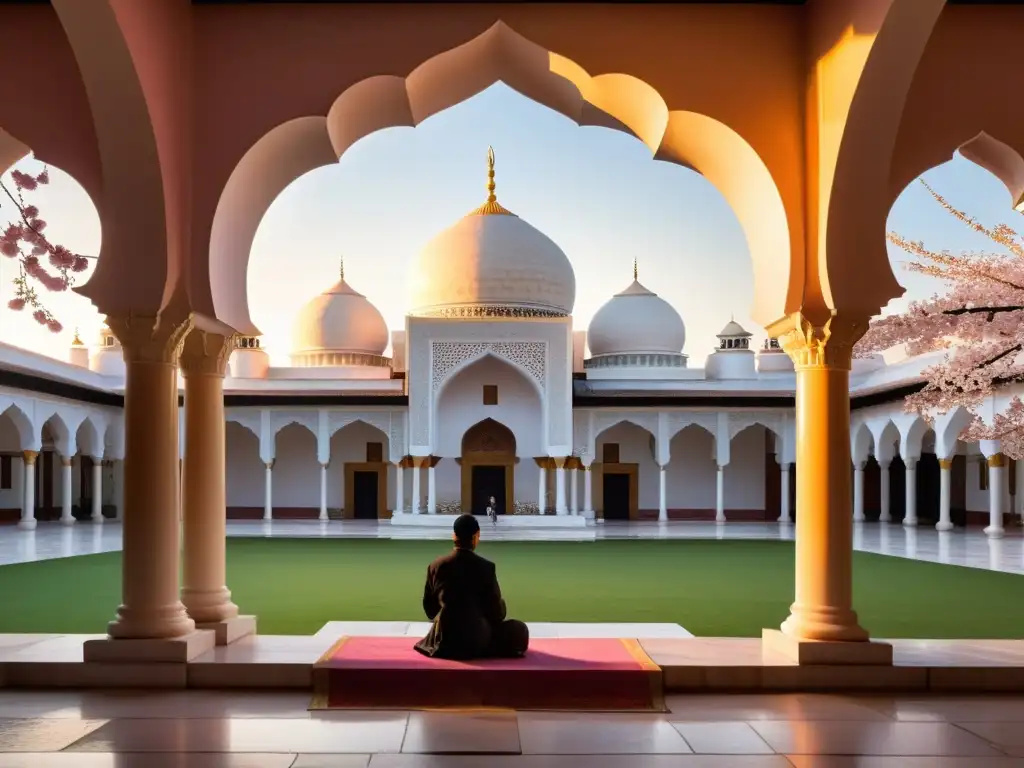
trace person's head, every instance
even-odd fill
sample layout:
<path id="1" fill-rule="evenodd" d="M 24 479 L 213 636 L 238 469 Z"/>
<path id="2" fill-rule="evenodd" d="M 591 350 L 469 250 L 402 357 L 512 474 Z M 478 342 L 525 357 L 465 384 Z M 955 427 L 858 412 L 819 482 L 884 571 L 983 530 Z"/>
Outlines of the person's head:
<path id="1" fill-rule="evenodd" d="M 496 503 L 495 497 L 491 496 L 490 498 L 489 496 L 489 501 L 492 505 Z"/>
<path id="2" fill-rule="evenodd" d="M 453 537 L 456 547 L 467 549 L 475 549 L 479 541 L 480 531 L 479 525 L 475 517 L 471 514 L 463 514 L 456 518 L 453 528 Z"/>

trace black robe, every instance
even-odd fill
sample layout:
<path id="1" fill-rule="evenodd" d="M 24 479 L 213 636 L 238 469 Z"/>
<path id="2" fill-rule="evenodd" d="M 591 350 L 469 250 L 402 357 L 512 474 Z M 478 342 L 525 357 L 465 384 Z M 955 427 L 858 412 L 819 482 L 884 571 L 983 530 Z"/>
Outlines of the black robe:
<path id="1" fill-rule="evenodd" d="M 525 632 L 525 624 L 506 621 L 506 607 L 497 581 L 495 565 L 469 549 L 457 548 L 432 562 L 428 568 L 423 598 L 423 609 L 433 624 L 427 635 L 414 646 L 422 654 L 434 657 L 465 660 L 496 655 L 523 655 L 528 637 L 509 649 L 495 647 L 495 640 L 502 639 L 501 646 L 509 644 L 504 639 L 510 630 L 517 636 Z M 505 625 L 518 625 L 514 629 Z"/>

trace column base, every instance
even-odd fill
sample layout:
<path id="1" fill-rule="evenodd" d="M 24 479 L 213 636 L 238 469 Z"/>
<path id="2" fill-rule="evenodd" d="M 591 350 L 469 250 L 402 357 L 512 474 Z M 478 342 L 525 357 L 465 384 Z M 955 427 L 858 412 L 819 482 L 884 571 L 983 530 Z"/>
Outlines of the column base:
<path id="1" fill-rule="evenodd" d="M 883 523 L 889 523 L 893 521 L 890 514 L 880 515 L 878 522 Z"/>
<path id="2" fill-rule="evenodd" d="M 762 634 L 762 650 L 778 653 L 800 665 L 856 665 L 891 666 L 893 662 L 893 649 L 890 644 L 876 641 L 824 641 L 795 638 L 776 629 L 763 629 Z"/>
<path id="3" fill-rule="evenodd" d="M 138 663 L 142 662 L 163 663 L 186 663 L 213 649 L 216 642 L 215 632 L 207 630 L 196 630 L 176 638 L 137 639 L 120 639 L 112 638 L 88 640 L 83 643 L 83 661 L 88 662 L 119 663 Z"/>
<path id="4" fill-rule="evenodd" d="M 917 527 L 918 523 L 917 518 L 910 519 L 904 518 L 901 524 L 905 527 Z"/>
<path id="5" fill-rule="evenodd" d="M 95 524 L 101 524 L 104 522 L 104 518 L 102 516 L 98 517 L 93 517 L 91 518 L 91 522 Z"/>
<path id="6" fill-rule="evenodd" d="M 937 531 L 944 532 L 953 530 L 954 527 L 952 523 L 947 521 L 940 521 L 936 523 L 935 528 Z"/>
<path id="7" fill-rule="evenodd" d="M 723 525 L 727 522 L 726 518 L 722 517 L 716 517 L 715 521 L 717 525 Z"/>
<path id="8" fill-rule="evenodd" d="M 860 523 L 865 522 L 866 517 L 862 514 L 858 515 L 855 514 L 852 519 L 854 523 Z"/>
<path id="9" fill-rule="evenodd" d="M 792 523 L 792 519 L 786 516 L 780 516 L 777 520 L 778 523 L 783 524 L 790 524 Z"/>
<path id="10" fill-rule="evenodd" d="M 76 524 L 76 519 L 73 517 L 61 517 L 59 521 L 62 525 L 68 526 Z"/>
<path id="11" fill-rule="evenodd" d="M 257 628 L 257 617 L 253 615 L 242 615 L 216 622 L 196 622 L 197 630 L 214 632 L 216 646 L 223 646 L 228 645 L 244 637 L 256 634 Z"/>
<path id="12" fill-rule="evenodd" d="M 1004 537 L 1005 533 L 1004 529 L 1000 526 L 990 525 L 984 528 L 984 532 L 987 537 L 995 539 Z"/>
<path id="13" fill-rule="evenodd" d="M 37 526 L 37 522 L 34 518 L 30 520 L 20 520 L 17 525 L 17 528 L 21 530 L 35 530 Z"/>

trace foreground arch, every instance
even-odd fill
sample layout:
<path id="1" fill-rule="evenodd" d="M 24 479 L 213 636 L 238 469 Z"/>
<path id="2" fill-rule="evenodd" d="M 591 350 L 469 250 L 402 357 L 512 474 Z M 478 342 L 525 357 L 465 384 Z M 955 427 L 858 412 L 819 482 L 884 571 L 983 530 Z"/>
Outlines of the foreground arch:
<path id="1" fill-rule="evenodd" d="M 662 97 L 642 80 L 619 73 L 592 77 L 578 65 L 529 41 L 500 20 L 479 36 L 420 65 L 406 78 L 388 75 L 374 76 L 350 86 L 335 101 L 326 116 L 304 116 L 279 125 L 256 142 L 235 167 L 221 194 L 212 221 L 208 259 L 213 314 L 242 333 L 257 333 L 249 316 L 246 276 L 252 243 L 259 224 L 271 203 L 289 184 L 307 172 L 336 161 L 359 139 L 384 128 L 416 125 L 435 114 L 465 100 L 499 81 L 579 124 L 608 127 L 630 133 L 647 145 L 656 160 L 676 163 L 703 173 L 729 201 L 746 233 L 761 298 L 754 312 L 763 322 L 783 315 L 791 299 L 791 250 L 803 251 L 797 235 L 791 237 L 786 208 L 768 167 L 746 139 L 716 118 L 685 111 L 670 111 Z"/>

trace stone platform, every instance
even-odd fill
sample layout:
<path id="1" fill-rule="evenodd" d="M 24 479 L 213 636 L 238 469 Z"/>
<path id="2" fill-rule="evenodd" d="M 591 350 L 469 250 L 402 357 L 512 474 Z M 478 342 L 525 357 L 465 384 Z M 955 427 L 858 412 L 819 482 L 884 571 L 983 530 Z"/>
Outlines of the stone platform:
<path id="1" fill-rule="evenodd" d="M 478 516 L 482 530 L 489 530 L 493 527 L 502 530 L 560 529 L 583 529 L 587 527 L 587 519 L 581 516 L 571 515 L 500 515 L 496 524 L 492 524 L 485 516 Z M 423 528 L 443 528 L 450 531 L 454 522 L 454 515 L 397 513 L 390 518 L 391 526 Z"/>
<path id="2" fill-rule="evenodd" d="M 649 656 L 662 668 L 667 691 L 701 693 L 781 692 L 873 692 L 962 693 L 1024 692 L 1024 640 L 891 640 L 895 662 L 890 666 L 803 666 L 763 648 L 760 638 L 696 638 L 676 624 L 557 624 L 531 623 L 532 637 L 624 637 L 638 639 Z M 286 689 L 311 691 L 313 666 L 341 635 L 406 636 L 412 639 L 426 633 L 424 622 L 331 622 L 313 636 L 254 635 L 212 650 L 187 663 L 122 663 L 84 662 L 83 644 L 99 635 L 0 635 L 0 686 L 23 688 L 123 688 Z"/>

